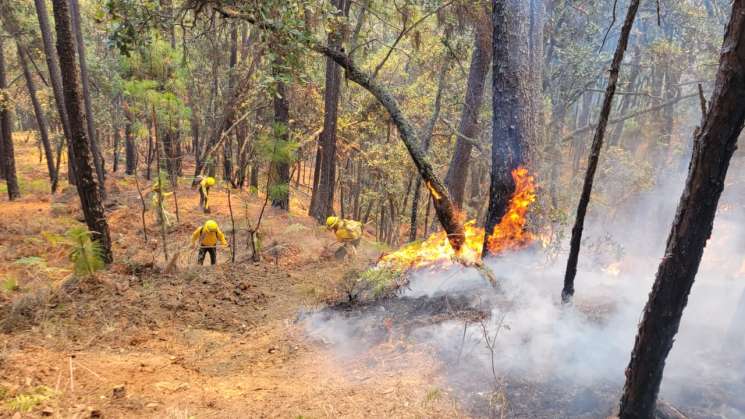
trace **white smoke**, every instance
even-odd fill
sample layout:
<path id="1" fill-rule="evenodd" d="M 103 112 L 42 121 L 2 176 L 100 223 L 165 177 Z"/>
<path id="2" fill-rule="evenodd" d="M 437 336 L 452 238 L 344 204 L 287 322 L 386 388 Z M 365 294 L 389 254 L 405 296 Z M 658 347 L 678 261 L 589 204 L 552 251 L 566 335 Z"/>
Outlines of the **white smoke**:
<path id="1" fill-rule="evenodd" d="M 503 295 L 496 294 L 475 270 L 456 267 L 444 272 L 425 272 L 412 274 L 410 288 L 401 295 L 412 299 L 445 295 L 471 299 L 475 307 L 493 307 L 490 318 L 483 324 L 452 321 L 418 327 L 410 331 L 408 339 L 435 347 L 440 354 L 454 387 L 462 389 L 464 397 L 479 388 L 487 392 L 495 380 L 491 373 L 492 353 L 485 344 L 484 331 L 493 335 L 502 321 L 492 357 L 499 381 L 507 384 L 506 397 L 516 400 L 508 416 L 557 417 L 596 417 L 610 412 L 617 404 L 641 314 L 652 286 L 683 183 L 682 174 L 661 184 L 623 212 L 620 223 L 590 222 L 585 230 L 588 237 L 608 235 L 623 247 L 619 273 L 615 275 L 587 262 L 581 265 L 576 280 L 575 304 L 568 308 L 559 304 L 566 257 L 561 257 L 547 266 L 541 251 L 527 251 L 486 261 L 500 279 Z M 743 261 L 743 216 L 728 207 L 739 201 L 739 192 L 733 188 L 726 192 L 673 348 L 667 362 L 660 396 L 693 417 L 745 418 L 745 401 L 740 400 L 745 391 L 745 342 L 727 342 L 727 338 L 739 302 L 745 290 L 745 282 L 738 272 Z M 363 315 L 339 315 L 327 312 L 310 316 L 306 324 L 310 333 L 321 337 L 346 353 L 357 351 L 363 343 L 360 331 L 380 319 L 373 319 L 368 311 Z M 542 395 L 525 396 L 522 385 L 544 388 Z M 592 259 L 586 250 L 580 257 L 585 261 Z M 547 408 L 541 397 L 551 399 Z M 518 400 L 527 400 L 522 408 Z"/>

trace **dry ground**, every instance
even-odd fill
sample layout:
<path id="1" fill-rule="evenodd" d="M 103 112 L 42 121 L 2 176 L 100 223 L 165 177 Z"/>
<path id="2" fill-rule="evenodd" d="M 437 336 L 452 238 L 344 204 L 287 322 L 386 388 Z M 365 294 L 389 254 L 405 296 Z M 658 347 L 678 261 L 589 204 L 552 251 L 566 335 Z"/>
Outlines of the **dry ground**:
<path id="1" fill-rule="evenodd" d="M 108 187 L 111 192 L 106 206 L 112 232 L 116 263 L 93 278 L 74 280 L 64 247 L 54 244 L 54 237 L 79 222 L 77 194 L 71 188 L 49 197 L 44 163 L 39 163 L 35 146 L 22 134 L 15 137 L 23 198 L 17 202 L 0 204 L 0 330 L 0 417 L 162 417 L 175 418 L 232 417 L 455 417 L 463 415 L 440 378 L 440 364 L 427 350 L 412 348 L 400 352 L 400 344 L 386 343 L 366 353 L 340 359 L 332 349 L 306 335 L 296 321 L 298 313 L 337 298 L 336 284 L 350 267 L 363 267 L 376 259 L 380 250 L 368 239 L 356 261 L 342 264 L 327 257 L 332 238 L 304 214 L 303 193 L 290 214 L 269 210 L 262 228 L 266 259 L 259 264 L 248 261 L 245 233 L 238 233 L 238 264 L 228 263 L 229 251 L 222 250 L 218 267 L 197 267 L 187 243 L 192 230 L 206 219 L 196 210 L 197 196 L 183 179 L 178 193 L 180 223 L 168 233 L 169 253 L 181 252 L 175 270 L 166 273 L 160 234 L 149 211 L 147 215 L 149 242 L 144 241 L 140 218 L 140 200 L 133 181 L 119 174 L 109 176 Z M 260 197 L 234 193 L 232 202 L 238 230 L 245 228 L 245 212 L 254 221 L 262 202 Z M 231 229 L 225 188 L 213 191 L 213 216 L 228 234 Z"/>

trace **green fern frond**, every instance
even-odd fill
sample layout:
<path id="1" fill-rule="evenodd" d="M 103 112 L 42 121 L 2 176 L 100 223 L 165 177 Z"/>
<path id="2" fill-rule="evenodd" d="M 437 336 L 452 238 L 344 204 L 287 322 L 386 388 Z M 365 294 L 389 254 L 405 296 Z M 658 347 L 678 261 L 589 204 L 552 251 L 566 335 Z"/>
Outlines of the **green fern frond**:
<path id="1" fill-rule="evenodd" d="M 75 273 L 79 275 L 91 275 L 105 266 L 103 258 L 103 248 L 99 242 L 92 240 L 90 231 L 80 225 L 69 229 L 65 234 L 67 243 L 70 248 L 69 260 L 73 263 Z"/>

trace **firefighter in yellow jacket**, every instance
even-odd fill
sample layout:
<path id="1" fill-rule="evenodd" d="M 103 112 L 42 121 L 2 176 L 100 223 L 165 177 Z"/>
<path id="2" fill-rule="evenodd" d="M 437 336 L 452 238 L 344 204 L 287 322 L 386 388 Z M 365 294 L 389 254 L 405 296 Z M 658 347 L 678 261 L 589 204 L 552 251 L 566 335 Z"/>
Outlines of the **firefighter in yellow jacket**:
<path id="1" fill-rule="evenodd" d="M 216 181 L 214 177 L 208 176 L 203 178 L 199 182 L 199 187 L 200 201 L 199 205 L 204 213 L 210 213 L 209 202 L 209 191 L 211 187 L 215 185 Z"/>
<path id="2" fill-rule="evenodd" d="M 342 248 L 347 255 L 350 251 L 356 256 L 356 248 L 360 243 L 362 235 L 362 223 L 358 221 L 345 219 L 333 216 L 329 216 L 326 221 L 326 226 L 335 233 L 337 241 L 343 244 Z"/>
<path id="3" fill-rule="evenodd" d="M 220 229 L 216 221 L 212 220 L 207 220 L 204 225 L 197 228 L 192 235 L 192 245 L 199 243 L 198 264 L 202 266 L 206 255 L 209 252 L 211 265 L 215 265 L 217 262 L 217 254 L 216 250 L 218 239 L 223 246 L 228 246 L 228 244 L 223 233 Z"/>

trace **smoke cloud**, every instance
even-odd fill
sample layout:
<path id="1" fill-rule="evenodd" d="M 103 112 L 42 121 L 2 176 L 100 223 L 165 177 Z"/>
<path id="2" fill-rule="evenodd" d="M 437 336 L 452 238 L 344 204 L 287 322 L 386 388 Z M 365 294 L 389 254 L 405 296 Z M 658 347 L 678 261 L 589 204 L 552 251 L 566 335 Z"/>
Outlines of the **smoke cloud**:
<path id="1" fill-rule="evenodd" d="M 483 310 L 489 314 L 485 321 L 461 319 L 426 323 L 406 328 L 406 340 L 434 347 L 445 366 L 444 373 L 466 408 L 477 417 L 505 413 L 507 417 L 605 417 L 617 406 L 641 314 L 649 294 L 684 182 L 682 172 L 663 181 L 635 202 L 617 211 L 613 221 L 594 213 L 586 228 L 587 241 L 610 241 L 619 252 L 596 258 L 603 247 L 583 248 L 573 307 L 561 307 L 560 294 L 564 274 L 565 254 L 550 262 L 539 249 L 504 255 L 486 262 L 501 280 L 503 294 L 494 292 L 475 270 L 455 266 L 445 271 L 427 271 L 412 274 L 410 287 L 402 292 L 400 300 L 423 304 L 447 299 L 449 304 Z M 743 245 L 745 219 L 738 209 L 742 194 L 738 185 L 728 185 L 678 334 L 666 366 L 660 397 L 693 418 L 745 418 L 745 340 L 745 312 L 745 291 Z M 341 312 L 327 310 L 306 316 L 305 324 L 309 333 L 331 344 L 344 357 L 377 344 L 369 330 L 384 331 L 384 319 L 399 313 L 382 303 L 377 307 Z M 503 392 L 506 402 L 494 403 L 488 394 Z M 491 351 L 485 341 L 498 332 Z M 730 178 L 738 178 L 741 168 L 733 166 Z"/>

